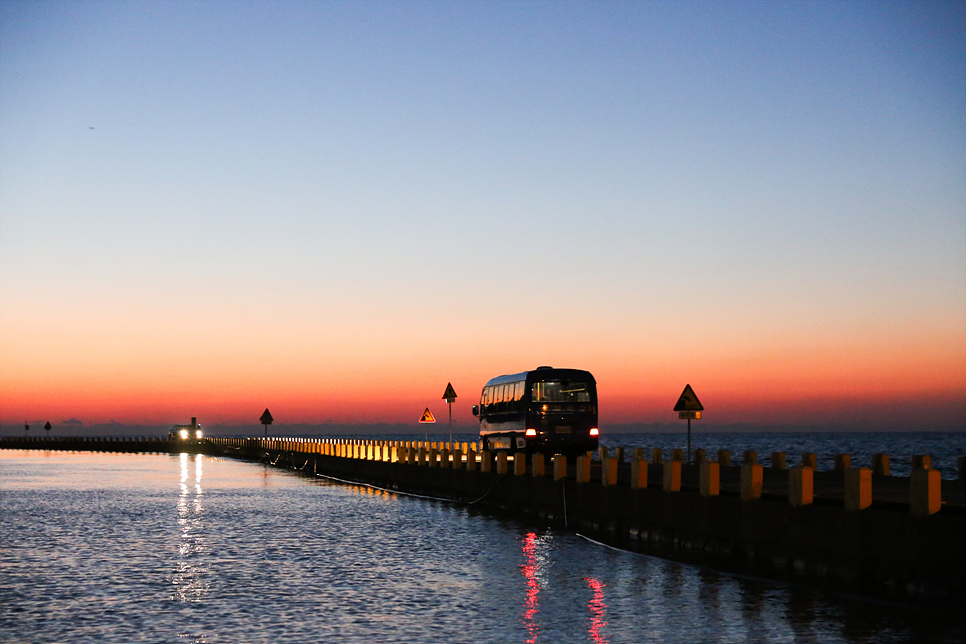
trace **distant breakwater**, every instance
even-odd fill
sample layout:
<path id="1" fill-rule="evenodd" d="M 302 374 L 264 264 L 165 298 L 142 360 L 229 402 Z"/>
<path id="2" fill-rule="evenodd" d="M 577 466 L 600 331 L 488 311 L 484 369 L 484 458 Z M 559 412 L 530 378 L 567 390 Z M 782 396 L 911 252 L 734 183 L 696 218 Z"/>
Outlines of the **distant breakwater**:
<path id="1" fill-rule="evenodd" d="M 211 438 L 186 442 L 161 438 L 107 439 L 62 438 L 55 439 L 7 437 L 0 440 L 1 448 L 170 453 L 195 452 L 260 461 L 304 473 L 467 505 L 566 527 L 609 545 L 717 569 L 909 603 L 959 610 L 966 598 L 966 488 L 960 458 L 958 479 L 942 480 L 925 455 L 914 460 L 910 477 L 889 476 L 889 455 L 876 455 L 869 467 L 855 467 L 846 454 L 837 457 L 834 471 L 815 471 L 814 455 L 802 454 L 802 464 L 786 467 L 786 454 L 770 453 L 770 467 L 760 466 L 756 452 L 748 451 L 733 460 L 726 450 L 710 455 L 696 449 L 695 464 L 684 463 L 680 450 L 625 453 L 619 448 L 569 459 L 538 454 L 480 453 L 475 443 L 286 438 Z"/>

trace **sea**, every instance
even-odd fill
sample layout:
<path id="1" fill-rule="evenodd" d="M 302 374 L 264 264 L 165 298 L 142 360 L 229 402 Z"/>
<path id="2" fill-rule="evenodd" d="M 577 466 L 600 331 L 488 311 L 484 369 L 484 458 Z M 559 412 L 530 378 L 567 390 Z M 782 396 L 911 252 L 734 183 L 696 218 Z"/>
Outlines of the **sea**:
<path id="1" fill-rule="evenodd" d="M 0 641 L 21 643 L 100 642 L 242 643 L 313 642 L 617 643 L 622 642 L 963 642 L 963 616 L 719 572 L 608 547 L 575 532 L 533 521 L 510 519 L 462 505 L 339 483 L 267 465 L 212 456 L 0 450 Z M 922 441 L 857 444 L 836 437 L 823 446 L 785 434 L 769 442 L 761 436 L 713 437 L 723 443 L 701 442 L 705 449 L 776 451 L 852 452 L 854 457 L 881 451 L 898 454 L 929 453 L 945 464 L 947 445 L 962 449 L 962 435 L 925 435 Z M 624 447 L 679 447 L 679 436 L 632 435 L 619 441 Z"/>

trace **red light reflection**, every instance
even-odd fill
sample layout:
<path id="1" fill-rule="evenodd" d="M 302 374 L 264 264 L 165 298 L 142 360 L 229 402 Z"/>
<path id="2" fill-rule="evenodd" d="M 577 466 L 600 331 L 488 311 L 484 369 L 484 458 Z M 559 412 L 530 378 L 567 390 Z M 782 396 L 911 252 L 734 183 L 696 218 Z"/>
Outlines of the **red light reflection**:
<path id="1" fill-rule="evenodd" d="M 523 551 L 525 558 L 525 563 L 521 565 L 521 571 L 526 580 L 526 599 L 523 606 L 524 610 L 521 619 L 527 631 L 526 644 L 534 644 L 537 640 L 539 629 L 539 623 L 535 618 L 539 611 L 538 604 L 538 599 L 540 588 L 540 583 L 537 577 L 536 534 L 531 532 L 527 534 L 524 540 Z"/>
<path id="2" fill-rule="evenodd" d="M 603 589 L 606 585 L 596 579 L 588 578 L 584 578 L 589 587 L 593 592 L 593 596 L 588 604 L 588 608 L 590 616 L 590 620 L 588 632 L 588 639 L 596 644 L 605 644 L 609 641 L 601 635 L 601 629 L 608 624 L 604 619 L 605 613 L 607 606 L 604 601 L 604 596 Z"/>

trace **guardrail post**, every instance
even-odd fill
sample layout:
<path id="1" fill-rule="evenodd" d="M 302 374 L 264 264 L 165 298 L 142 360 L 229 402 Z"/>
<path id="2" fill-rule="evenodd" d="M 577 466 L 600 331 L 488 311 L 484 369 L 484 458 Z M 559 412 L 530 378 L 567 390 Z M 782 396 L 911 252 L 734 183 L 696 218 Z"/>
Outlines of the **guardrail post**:
<path id="1" fill-rule="evenodd" d="M 659 465 L 663 463 L 663 453 L 661 448 L 654 448 L 651 452 L 651 462 L 656 465 Z"/>
<path id="2" fill-rule="evenodd" d="M 871 476 L 872 472 L 870 468 L 850 468 L 845 471 L 845 483 L 844 506 L 846 511 L 856 511 L 865 509 L 871 505 Z"/>
<path id="3" fill-rule="evenodd" d="M 718 496 L 720 491 L 720 464 L 712 461 L 704 461 L 700 463 L 700 494 L 705 497 L 714 496 Z"/>
<path id="4" fill-rule="evenodd" d="M 496 474 L 507 474 L 508 470 L 508 465 L 507 452 L 501 450 L 497 452 L 496 461 Z"/>
<path id="5" fill-rule="evenodd" d="M 849 454 L 835 454 L 834 471 L 843 472 L 851 467 Z"/>
<path id="6" fill-rule="evenodd" d="M 773 469 L 778 469 L 782 470 L 786 469 L 786 456 L 785 452 L 772 452 L 770 460 L 770 467 Z"/>
<path id="7" fill-rule="evenodd" d="M 525 452 L 516 452 L 514 455 L 514 475 L 518 476 L 522 476 L 526 474 L 527 466 L 527 456 Z"/>
<path id="8" fill-rule="evenodd" d="M 563 455 L 554 455 L 552 459 L 553 465 L 554 480 L 557 481 L 567 479 L 567 457 Z"/>
<path id="9" fill-rule="evenodd" d="M 539 478 L 545 477 L 546 474 L 545 469 L 545 456 L 541 453 L 534 453 L 531 461 L 532 465 L 532 476 Z"/>
<path id="10" fill-rule="evenodd" d="M 730 456 L 730 450 L 719 450 L 717 454 L 718 456 L 718 462 L 721 467 L 728 467 L 731 465 Z"/>
<path id="11" fill-rule="evenodd" d="M 875 453 L 872 458 L 872 474 L 878 476 L 890 476 L 890 467 L 889 456 L 884 453 Z"/>
<path id="12" fill-rule="evenodd" d="M 915 516 L 924 517 L 937 513 L 941 508 L 941 476 L 939 470 L 929 469 L 916 469 L 910 473 L 910 512 Z"/>
<path id="13" fill-rule="evenodd" d="M 802 453 L 801 465 L 804 467 L 810 467 L 813 471 L 817 469 L 817 457 L 816 453 Z"/>
<path id="14" fill-rule="evenodd" d="M 814 469 L 809 466 L 798 466 L 789 469 L 789 503 L 794 507 L 800 507 L 806 505 L 812 504 L 813 500 L 814 480 Z"/>
<path id="15" fill-rule="evenodd" d="M 763 469 L 761 465 L 756 463 L 744 463 L 741 467 L 741 477 L 740 488 L 741 500 L 746 501 L 760 498 L 762 489 L 763 473 Z"/>
<path id="16" fill-rule="evenodd" d="M 638 458 L 635 449 L 635 457 L 631 463 L 631 489 L 644 489 L 648 487 L 648 461 L 643 456 L 643 450 L 641 450 L 641 456 Z"/>
<path id="17" fill-rule="evenodd" d="M 578 483 L 590 483 L 591 458 L 586 455 L 577 456 L 576 469 L 576 479 Z"/>
<path id="18" fill-rule="evenodd" d="M 613 486 L 617 484 L 618 462 L 617 458 L 609 457 L 602 462 L 601 471 L 602 484 L 605 486 Z"/>
<path id="19" fill-rule="evenodd" d="M 663 490 L 666 492 L 679 492 L 681 483 L 681 460 L 674 460 L 663 464 Z"/>

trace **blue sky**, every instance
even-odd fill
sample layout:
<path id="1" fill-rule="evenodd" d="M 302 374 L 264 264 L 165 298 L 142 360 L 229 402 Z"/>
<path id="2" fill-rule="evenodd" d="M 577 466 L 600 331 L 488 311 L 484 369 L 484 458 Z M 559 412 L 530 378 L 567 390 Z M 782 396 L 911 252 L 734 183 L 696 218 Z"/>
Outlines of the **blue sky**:
<path id="1" fill-rule="evenodd" d="M 173 361 L 201 357 L 213 370 L 189 384 L 234 400 L 266 389 L 259 372 L 284 372 L 309 389 L 331 387 L 330 372 L 356 390 L 384 370 L 387 382 L 464 376 L 470 390 L 492 375 L 559 361 L 595 369 L 625 399 L 642 388 L 676 393 L 693 376 L 739 399 L 777 379 L 802 396 L 830 395 L 848 381 L 867 395 L 937 393 L 961 400 L 966 385 L 966 278 L 966 2 L 304 3 L 5 2 L 0 8 L 0 355 L 0 378 L 9 406 L 35 405 L 40 391 L 75 404 L 79 384 L 90 378 L 122 398 L 158 386 L 175 398 L 187 391 L 157 378 Z M 675 355 L 689 358 L 693 371 L 676 370 Z"/>

